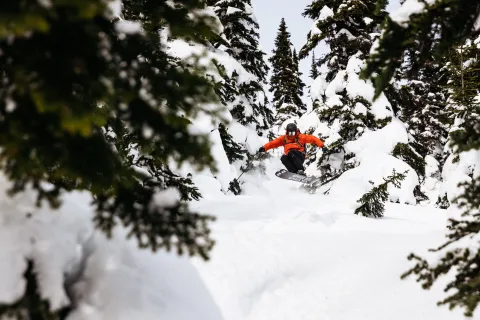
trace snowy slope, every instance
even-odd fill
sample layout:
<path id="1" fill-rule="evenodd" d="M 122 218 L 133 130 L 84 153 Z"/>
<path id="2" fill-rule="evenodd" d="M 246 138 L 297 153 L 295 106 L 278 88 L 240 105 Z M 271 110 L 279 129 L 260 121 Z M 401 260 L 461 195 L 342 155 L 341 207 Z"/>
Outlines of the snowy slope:
<path id="1" fill-rule="evenodd" d="M 93 229 L 90 220 L 92 216 L 89 195 L 77 193 L 65 196 L 65 205 L 57 212 L 34 208 L 34 197 L 28 192 L 11 199 L 0 196 L 0 303 L 11 303 L 21 296 L 25 287 L 22 275 L 25 269 L 25 258 L 34 259 L 41 286 L 41 295 L 50 301 L 53 307 L 60 307 L 72 301 L 75 307 L 68 320 L 158 319 L 177 320 L 205 319 L 212 320 L 295 319 L 388 320 L 421 319 L 451 320 L 464 319 L 460 310 L 449 311 L 435 305 L 443 296 L 441 282 L 431 291 L 424 291 L 411 279 L 402 282 L 400 275 L 413 265 L 405 257 L 413 251 L 418 253 L 442 243 L 445 231 L 446 211 L 427 207 L 388 203 L 384 219 L 369 219 L 353 215 L 354 203 L 347 197 L 317 194 L 312 195 L 301 192 L 297 183 L 276 178 L 273 172 L 282 165 L 276 157 L 265 162 L 268 168 L 266 177 L 257 172 L 246 173 L 243 196 L 228 196 L 218 191 L 207 194 L 203 200 L 192 203 L 192 208 L 218 216 L 218 221 L 212 224 L 213 236 L 217 243 L 208 262 L 177 256 L 173 253 L 141 251 L 137 249 L 135 241 L 125 241 L 125 230 L 117 228 L 111 241 Z M 8 185 L 2 178 L 0 191 L 4 192 Z M 219 182 L 203 180 L 205 186 Z"/>
<path id="2" fill-rule="evenodd" d="M 438 320 L 464 319 L 461 310 L 450 311 L 445 307 L 437 307 L 435 303 L 444 297 L 441 282 L 432 291 L 424 291 L 413 279 L 401 280 L 399 276 L 413 265 L 406 258 L 410 252 L 423 252 L 428 248 L 435 247 L 443 241 L 446 223 L 446 211 L 434 208 L 388 203 L 385 217 L 381 219 L 370 219 L 352 215 L 354 204 L 339 196 L 308 195 L 299 191 L 297 183 L 277 179 L 271 171 L 262 186 L 248 187 L 245 195 L 235 197 L 219 196 L 198 202 L 194 209 L 215 214 L 219 219 L 214 225 L 214 237 L 217 241 L 210 262 L 195 260 L 195 264 L 220 309 L 225 320 L 314 319 L 357 320 L 362 319 L 417 320 L 434 319 Z"/>

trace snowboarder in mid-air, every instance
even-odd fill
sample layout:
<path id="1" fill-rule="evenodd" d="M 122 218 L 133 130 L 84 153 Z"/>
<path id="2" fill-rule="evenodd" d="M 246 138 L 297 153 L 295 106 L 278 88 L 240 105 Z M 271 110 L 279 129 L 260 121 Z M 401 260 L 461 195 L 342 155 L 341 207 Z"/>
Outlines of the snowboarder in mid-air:
<path id="1" fill-rule="evenodd" d="M 301 134 L 297 127 L 294 123 L 289 123 L 286 128 L 286 134 L 279 137 L 269 142 L 260 148 L 258 152 L 265 152 L 269 150 L 283 146 L 284 148 L 284 155 L 282 155 L 281 160 L 284 165 L 289 172 L 305 175 L 303 164 L 305 160 L 306 153 L 305 148 L 306 143 L 314 144 L 321 148 L 324 147 L 324 143 L 318 138 L 311 135 Z"/>

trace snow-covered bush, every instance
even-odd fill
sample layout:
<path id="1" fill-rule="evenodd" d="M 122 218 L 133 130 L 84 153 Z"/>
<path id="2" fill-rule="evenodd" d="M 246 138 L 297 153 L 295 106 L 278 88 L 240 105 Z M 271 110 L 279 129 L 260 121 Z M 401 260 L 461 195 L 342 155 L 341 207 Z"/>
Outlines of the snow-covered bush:
<path id="1" fill-rule="evenodd" d="M 355 210 L 355 214 L 360 214 L 366 217 L 374 217 L 376 218 L 383 217 L 385 210 L 384 204 L 388 199 L 389 194 L 388 189 L 389 184 L 393 184 L 395 187 L 400 188 L 400 183 L 405 177 L 405 173 L 398 173 L 393 171 L 392 175 L 389 176 L 385 179 L 384 177 L 384 182 L 374 187 L 368 192 L 363 195 L 358 201 L 361 205 Z M 371 182 L 372 186 L 375 183 Z"/>

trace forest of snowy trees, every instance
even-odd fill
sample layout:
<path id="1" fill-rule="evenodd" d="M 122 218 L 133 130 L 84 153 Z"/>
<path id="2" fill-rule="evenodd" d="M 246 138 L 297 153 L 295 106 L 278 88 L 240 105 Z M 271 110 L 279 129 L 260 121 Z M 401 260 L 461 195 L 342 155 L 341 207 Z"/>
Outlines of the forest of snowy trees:
<path id="1" fill-rule="evenodd" d="M 242 195 L 244 172 L 262 172 L 262 161 L 276 156 L 256 153 L 261 145 L 284 133 L 286 124 L 293 121 L 304 132 L 325 140 L 326 149 L 308 149 L 307 173 L 330 182 L 311 193 L 338 195 L 354 184 L 358 205 L 351 213 L 371 218 L 382 218 L 387 201 L 412 205 L 429 205 L 448 210 L 451 217 L 447 231 L 448 241 L 431 251 L 438 259 L 411 253 L 412 266 L 402 277 L 414 277 L 426 289 L 447 273 L 455 272 L 445 285 L 444 305 L 461 308 L 471 317 L 480 301 L 480 4 L 468 0 L 402 1 L 403 11 L 389 16 L 385 1 L 362 0 L 314 0 L 302 14 L 313 21 L 311 30 L 304 30 L 306 43 L 295 49 L 290 38 L 292 30 L 285 19 L 280 20 L 272 54 L 263 52 L 259 44 L 261 21 L 257 20 L 250 0 L 135 1 L 131 0 L 33 1 L 4 0 L 0 2 L 0 127 L 1 191 L 21 203 L 8 202 L 0 216 L 0 231 L 20 215 L 27 225 L 33 211 L 40 207 L 54 212 L 63 206 L 65 195 L 76 192 L 87 193 L 95 211 L 92 218 L 95 228 L 110 237 L 116 226 L 122 225 L 143 250 L 167 250 L 208 260 L 215 242 L 211 235 L 211 224 L 216 217 L 192 211 L 188 204 L 204 197 L 205 178 L 216 182 L 221 194 Z M 43 263 L 49 254 L 38 254 L 33 241 L 25 234 L 25 250 L 17 252 L 14 276 L 0 274 L 0 280 L 11 278 L 12 287 L 23 278 L 26 283 L 11 296 L 0 291 L 0 319 L 66 319 L 77 303 L 72 284 L 83 275 L 54 269 Z M 0 270 L 12 251 L 0 233 Z M 310 82 L 305 84 L 298 64 L 303 59 L 311 60 Z M 319 55 L 318 46 L 325 45 L 328 52 Z M 311 100 L 312 110 L 307 110 L 307 99 Z"/>

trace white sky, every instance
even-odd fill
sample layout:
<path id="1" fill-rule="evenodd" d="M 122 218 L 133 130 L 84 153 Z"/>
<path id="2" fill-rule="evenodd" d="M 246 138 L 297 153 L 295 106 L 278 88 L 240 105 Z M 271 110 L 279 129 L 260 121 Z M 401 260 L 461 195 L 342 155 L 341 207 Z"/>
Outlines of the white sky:
<path id="1" fill-rule="evenodd" d="M 269 58 L 274 47 L 274 40 L 277 34 L 278 28 L 282 17 L 286 19 L 287 28 L 291 35 L 291 41 L 298 52 L 306 41 L 307 35 L 312 25 L 313 21 L 302 16 L 304 9 L 314 0 L 252 0 L 252 6 L 260 27 L 260 45 Z M 303 74 L 302 78 L 308 87 L 311 81 L 308 75 L 310 70 L 311 62 L 311 56 L 300 61 L 300 70 Z M 398 0 L 392 0 L 387 9 L 389 11 L 398 7 Z M 318 56 L 327 48 L 316 47 L 315 52 Z M 307 102 L 306 95 L 307 97 L 307 90 L 305 90 L 304 100 Z"/>

